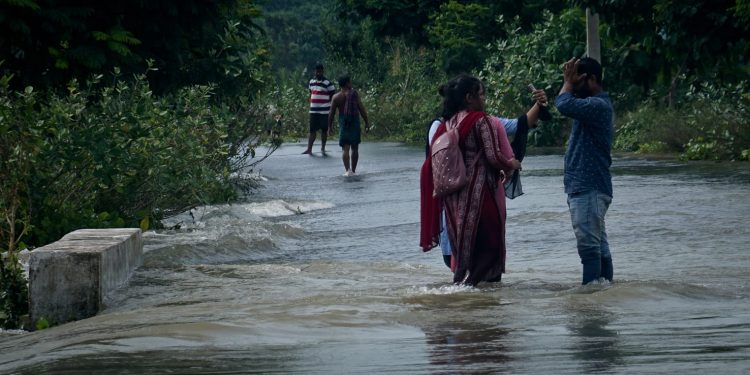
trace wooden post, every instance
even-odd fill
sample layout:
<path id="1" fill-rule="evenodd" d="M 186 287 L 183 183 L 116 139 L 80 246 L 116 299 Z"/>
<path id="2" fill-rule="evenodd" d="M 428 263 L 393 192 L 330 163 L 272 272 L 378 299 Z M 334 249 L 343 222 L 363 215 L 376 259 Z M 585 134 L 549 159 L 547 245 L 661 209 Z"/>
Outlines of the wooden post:
<path id="1" fill-rule="evenodd" d="M 587 6 L 586 10 L 587 32 L 587 50 L 586 52 L 587 56 L 595 59 L 601 63 L 600 41 L 599 32 L 599 19 L 598 14 L 592 12 L 590 7 L 589 9 Z"/>

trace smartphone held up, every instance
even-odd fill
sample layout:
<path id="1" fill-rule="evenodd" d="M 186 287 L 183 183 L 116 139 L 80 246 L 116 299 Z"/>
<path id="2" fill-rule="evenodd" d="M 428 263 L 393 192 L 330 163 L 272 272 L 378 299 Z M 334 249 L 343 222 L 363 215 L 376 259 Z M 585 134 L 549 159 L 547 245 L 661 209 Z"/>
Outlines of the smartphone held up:
<path id="1" fill-rule="evenodd" d="M 552 119 L 551 113 L 549 112 L 548 103 L 538 103 L 540 104 L 540 108 L 539 119 L 543 121 L 547 121 Z M 531 83 L 530 82 L 527 86 L 527 87 L 530 93 L 532 93 L 537 90 L 535 86 Z"/>

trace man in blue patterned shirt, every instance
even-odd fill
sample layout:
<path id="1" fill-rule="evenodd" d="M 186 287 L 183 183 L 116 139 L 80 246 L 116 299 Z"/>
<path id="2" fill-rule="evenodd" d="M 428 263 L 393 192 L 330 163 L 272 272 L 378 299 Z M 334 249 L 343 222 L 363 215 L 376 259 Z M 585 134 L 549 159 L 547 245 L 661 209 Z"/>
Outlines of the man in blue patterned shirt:
<path id="1" fill-rule="evenodd" d="M 613 194 L 610 170 L 611 160 L 610 152 L 613 141 L 613 128 L 614 110 L 609 96 L 602 88 L 602 68 L 598 61 L 589 57 L 580 59 L 573 58 L 563 65 L 563 74 L 564 82 L 556 101 L 557 108 L 560 113 L 574 120 L 564 163 L 564 186 L 579 254 L 583 268 L 582 285 L 603 278 L 611 282 L 613 278 L 613 265 L 605 227 L 605 215 L 611 203 Z"/>

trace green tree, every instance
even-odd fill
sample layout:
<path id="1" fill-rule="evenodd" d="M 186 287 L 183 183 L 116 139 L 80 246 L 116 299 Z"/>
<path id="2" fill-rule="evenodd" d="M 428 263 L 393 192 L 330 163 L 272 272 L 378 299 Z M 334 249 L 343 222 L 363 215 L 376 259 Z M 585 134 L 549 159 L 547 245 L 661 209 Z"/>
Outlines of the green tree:
<path id="1" fill-rule="evenodd" d="M 257 65 L 248 55 L 262 56 L 267 54 L 258 41 L 263 39 L 255 22 L 260 13 L 252 0 L 223 0 L 208 2 L 200 0 L 158 0 L 143 2 L 118 2 L 51 0 L 1 0 L 0 5 L 0 60 L 4 60 L 3 71 L 14 76 L 11 86 L 17 89 L 28 86 L 61 88 L 72 78 L 85 78 L 92 74 L 111 72 L 114 67 L 120 67 L 124 73 L 133 73 L 141 71 L 146 59 L 153 59 L 159 70 L 150 75 L 152 86 L 157 93 L 167 92 L 186 85 L 235 80 L 247 85 L 253 83 L 247 77 L 257 73 L 243 65 L 249 63 Z M 237 73 L 243 69 L 251 71 L 245 75 Z"/>
<path id="2" fill-rule="evenodd" d="M 298 73 L 306 68 L 311 71 L 316 61 L 324 61 L 326 57 L 323 39 L 323 26 L 335 22 L 330 13 L 334 4 L 334 0 L 318 1 L 313 2 L 306 0 L 285 0 L 283 1 L 270 1 L 263 5 L 263 18 L 261 22 L 271 42 L 273 65 L 275 72 L 283 74 L 290 72 Z"/>
<path id="3" fill-rule="evenodd" d="M 732 0 L 707 1 L 697 0 L 678 2 L 666 0 L 591 0 L 587 1 L 570 1 L 574 5 L 594 8 L 602 17 L 603 65 L 617 67 L 609 71 L 608 82 L 617 85 L 620 92 L 636 93 L 630 85 L 635 85 L 640 89 L 639 98 L 653 89 L 659 90 L 664 96 L 668 105 L 674 106 L 679 98 L 680 83 L 689 80 L 682 88 L 683 93 L 692 82 L 709 80 L 718 84 L 726 84 L 746 79 L 750 71 L 750 24 L 741 19 L 743 3 Z"/>
<path id="4" fill-rule="evenodd" d="M 452 73 L 464 71 L 469 71 L 480 64 L 486 56 L 485 46 L 495 34 L 491 31 L 496 28 L 494 20 L 488 8 L 479 4 L 462 4 L 453 0 L 441 5 L 438 12 L 433 14 L 431 22 L 427 28 L 430 42 L 439 52 L 439 63 L 445 71 Z"/>
<path id="5" fill-rule="evenodd" d="M 114 64 L 121 65 L 137 62 L 137 57 L 132 48 L 142 42 L 123 26 L 122 19 L 108 9 L 113 3 L 105 3 L 97 9 L 91 3 L 49 0 L 21 0 L 17 1 L 3 0 L 0 5 L 0 59 L 5 60 L 4 70 L 15 75 L 15 80 L 11 83 L 17 88 L 29 85 L 40 86 L 52 85 L 67 81 L 72 77 L 84 75 L 103 69 Z M 101 10 L 97 17 L 93 17 L 97 10 Z"/>
<path id="6" fill-rule="evenodd" d="M 742 20 L 744 22 L 750 21 L 750 0 L 737 0 L 736 5 L 734 10 L 736 15 L 738 19 Z"/>
<path id="7" fill-rule="evenodd" d="M 39 141 L 41 134 L 30 128 L 23 126 L 31 121 L 36 110 L 33 89 L 28 89 L 21 93 L 14 94 L 8 91 L 9 77 L 0 75 L 0 328 L 19 328 L 21 316 L 28 313 L 28 294 L 23 270 L 18 262 L 17 253 L 26 247 L 25 238 L 33 228 L 31 215 L 32 209 L 29 198 L 31 191 L 30 185 L 35 165 L 34 161 L 40 150 Z"/>
<path id="8" fill-rule="evenodd" d="M 392 36 L 402 38 L 409 44 L 417 48 L 428 47 L 437 50 L 440 57 L 437 61 L 438 66 L 452 72 L 461 70 L 470 71 L 479 68 L 484 56 L 483 52 L 487 43 L 497 39 L 507 37 L 506 30 L 497 20 L 499 16 L 509 19 L 519 18 L 519 26 L 524 30 L 530 29 L 532 25 L 542 20 L 544 10 L 555 13 L 564 9 L 565 2 L 550 2 L 542 0 L 480 0 L 468 1 L 446 0 L 422 0 L 418 1 L 398 0 L 374 0 L 370 1 L 336 0 L 336 11 L 341 21 L 357 23 L 364 19 L 371 20 L 373 35 L 382 40 Z"/>
<path id="9" fill-rule="evenodd" d="M 389 39 L 383 41 L 379 40 L 375 33 L 375 26 L 369 18 L 356 22 L 341 22 L 334 24 L 327 24 L 323 26 L 324 36 L 323 40 L 329 67 L 326 70 L 331 73 L 335 72 L 339 74 L 348 73 L 354 76 L 356 80 L 380 82 L 385 79 L 389 66 L 385 64 Z"/>
<path id="10" fill-rule="evenodd" d="M 423 45 L 427 43 L 428 37 L 424 28 L 428 23 L 431 15 L 437 11 L 443 0 L 421 0 L 417 1 L 407 0 L 384 0 L 376 1 L 338 0 L 335 9 L 339 19 L 345 22 L 352 22 L 356 23 L 366 18 L 371 19 L 374 35 L 379 38 L 388 37 L 404 37 L 412 43 Z"/>

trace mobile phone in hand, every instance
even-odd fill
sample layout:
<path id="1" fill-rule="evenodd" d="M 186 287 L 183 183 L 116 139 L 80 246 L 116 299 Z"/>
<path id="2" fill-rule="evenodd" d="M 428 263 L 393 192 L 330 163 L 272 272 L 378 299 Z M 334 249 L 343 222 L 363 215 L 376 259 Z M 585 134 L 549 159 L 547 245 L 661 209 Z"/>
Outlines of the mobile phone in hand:
<path id="1" fill-rule="evenodd" d="M 551 119 L 552 119 L 552 117 L 549 111 L 547 103 L 540 105 L 540 114 L 539 119 L 543 121 L 547 121 Z M 530 83 L 527 86 L 528 90 L 533 93 L 536 89 L 534 85 Z"/>
<path id="2" fill-rule="evenodd" d="M 533 84 L 529 83 L 527 86 L 528 89 L 530 93 L 532 93 L 537 90 Z M 539 103 L 544 107 L 546 107 L 546 104 L 543 104 Z"/>

